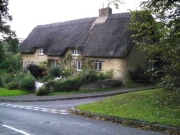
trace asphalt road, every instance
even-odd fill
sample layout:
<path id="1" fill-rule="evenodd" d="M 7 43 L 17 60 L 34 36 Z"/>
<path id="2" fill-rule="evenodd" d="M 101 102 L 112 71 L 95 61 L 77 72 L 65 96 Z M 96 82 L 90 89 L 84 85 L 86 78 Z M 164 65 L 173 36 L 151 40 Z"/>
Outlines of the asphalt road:
<path id="1" fill-rule="evenodd" d="M 70 114 L 66 111 L 73 106 L 80 104 L 91 102 L 102 99 L 103 98 L 91 98 L 93 99 L 70 100 L 63 101 L 43 102 L 16 103 L 0 103 L 0 135 L 163 135 L 163 133 L 151 131 L 145 131 L 134 128 L 118 125 L 106 122 L 94 120 Z"/>

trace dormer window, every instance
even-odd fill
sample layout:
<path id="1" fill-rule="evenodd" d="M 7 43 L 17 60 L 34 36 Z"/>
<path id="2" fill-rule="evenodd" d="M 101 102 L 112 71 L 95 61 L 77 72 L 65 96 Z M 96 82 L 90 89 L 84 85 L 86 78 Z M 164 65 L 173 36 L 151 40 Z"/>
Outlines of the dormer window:
<path id="1" fill-rule="evenodd" d="M 43 48 L 39 48 L 38 51 L 39 56 L 40 55 L 44 55 L 44 49 Z"/>
<path id="2" fill-rule="evenodd" d="M 80 49 L 78 48 L 73 48 L 72 53 L 72 55 L 79 55 L 80 53 Z"/>

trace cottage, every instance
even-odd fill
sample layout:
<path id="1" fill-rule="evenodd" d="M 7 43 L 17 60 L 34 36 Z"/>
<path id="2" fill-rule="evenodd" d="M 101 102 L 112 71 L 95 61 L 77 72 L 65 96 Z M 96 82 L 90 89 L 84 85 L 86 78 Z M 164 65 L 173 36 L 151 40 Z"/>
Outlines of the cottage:
<path id="1" fill-rule="evenodd" d="M 35 64 L 43 63 L 49 66 L 57 66 L 63 63 L 64 58 L 71 58 L 71 66 L 74 65 L 76 71 L 81 71 L 83 66 L 82 58 L 90 61 L 94 69 L 98 71 L 106 71 L 113 70 L 113 78 L 117 79 L 125 77 L 129 71 L 134 71 L 138 68 L 145 69 L 147 64 L 143 52 L 139 51 L 134 44 L 131 36 L 132 32 L 125 26 L 130 20 L 130 13 L 124 13 L 112 14 L 112 9 L 108 7 L 99 10 L 99 17 L 81 19 L 63 22 L 36 26 L 20 46 L 20 50 L 22 57 L 23 67 L 26 67 L 27 65 L 32 63 Z"/>

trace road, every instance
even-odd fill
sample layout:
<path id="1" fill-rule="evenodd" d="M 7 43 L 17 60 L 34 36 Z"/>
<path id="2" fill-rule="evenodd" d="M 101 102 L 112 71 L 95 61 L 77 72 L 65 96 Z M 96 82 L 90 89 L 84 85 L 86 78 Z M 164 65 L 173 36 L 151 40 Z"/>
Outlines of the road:
<path id="1" fill-rule="evenodd" d="M 134 128 L 114 124 L 106 122 L 94 120 L 70 114 L 66 111 L 73 106 L 90 102 L 94 102 L 103 98 L 93 98 L 91 99 L 70 100 L 60 101 L 44 102 L 10 103 L 0 103 L 0 135 L 163 135 L 163 133 L 151 131 L 145 131 Z"/>

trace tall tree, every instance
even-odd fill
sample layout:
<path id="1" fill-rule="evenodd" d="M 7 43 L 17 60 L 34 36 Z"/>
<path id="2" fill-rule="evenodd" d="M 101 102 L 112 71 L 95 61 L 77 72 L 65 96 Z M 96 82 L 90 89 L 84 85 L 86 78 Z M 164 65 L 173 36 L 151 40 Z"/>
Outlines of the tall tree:
<path id="1" fill-rule="evenodd" d="M 156 62 L 157 64 L 160 60 L 160 66 L 155 70 L 153 70 L 153 73 L 157 75 L 161 72 L 162 82 L 163 86 L 167 88 L 179 88 L 180 84 L 180 28 L 180 4 L 179 0 L 149 0 L 141 3 L 141 10 L 139 11 L 131 11 L 132 16 L 131 17 L 131 22 L 128 27 L 134 31 L 135 31 L 134 37 L 135 41 L 139 47 L 141 49 L 147 52 L 149 58 L 156 60 L 155 64 Z"/>
<path id="2" fill-rule="evenodd" d="M 0 32 L 2 35 L 6 34 L 4 35 L 9 34 L 13 33 L 12 32 L 10 29 L 10 26 L 6 24 L 7 21 L 12 20 L 12 17 L 9 15 L 8 10 L 8 6 L 9 0 L 0 0 Z"/>

